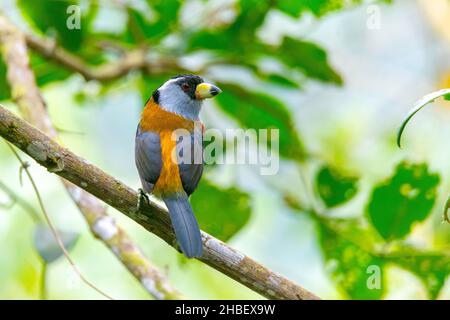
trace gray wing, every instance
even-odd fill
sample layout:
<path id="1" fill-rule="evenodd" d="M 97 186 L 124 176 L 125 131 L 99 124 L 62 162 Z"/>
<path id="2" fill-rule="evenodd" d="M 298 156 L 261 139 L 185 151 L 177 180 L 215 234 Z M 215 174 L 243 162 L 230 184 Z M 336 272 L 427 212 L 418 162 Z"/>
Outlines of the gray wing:
<path id="1" fill-rule="evenodd" d="M 179 169 L 181 179 L 184 190 L 189 195 L 193 193 L 197 187 L 203 172 L 203 133 L 199 130 L 195 130 L 195 132 L 191 134 L 179 137 L 177 143 L 177 153 L 179 157 Z M 180 161 L 181 157 L 182 161 Z"/>
<path id="2" fill-rule="evenodd" d="M 162 161 L 160 139 L 160 134 L 148 131 L 144 132 L 140 131 L 140 126 L 138 126 L 135 139 L 135 160 L 138 172 L 141 180 L 142 186 L 145 192 L 152 193 L 154 185 L 159 178 L 162 166 Z"/>

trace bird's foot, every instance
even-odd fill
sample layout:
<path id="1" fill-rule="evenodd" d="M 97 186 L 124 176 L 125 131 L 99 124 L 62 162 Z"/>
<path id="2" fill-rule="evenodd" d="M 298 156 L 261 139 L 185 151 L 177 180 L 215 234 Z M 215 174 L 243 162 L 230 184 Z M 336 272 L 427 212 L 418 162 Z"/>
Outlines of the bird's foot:
<path id="1" fill-rule="evenodd" d="M 146 204 L 150 204 L 150 201 L 148 196 L 143 189 L 139 188 L 138 191 L 138 195 L 137 208 L 136 208 L 138 213 L 139 212 L 142 206 L 142 203 L 145 202 Z"/>

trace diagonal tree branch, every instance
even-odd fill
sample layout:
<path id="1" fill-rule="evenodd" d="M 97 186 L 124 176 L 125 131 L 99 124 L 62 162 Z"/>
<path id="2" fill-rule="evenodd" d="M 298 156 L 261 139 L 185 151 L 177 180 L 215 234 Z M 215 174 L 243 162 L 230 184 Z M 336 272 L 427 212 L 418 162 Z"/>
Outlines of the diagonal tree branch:
<path id="1" fill-rule="evenodd" d="M 90 65 L 76 55 L 58 46 L 56 42 L 51 39 L 37 36 L 29 34 L 25 34 L 25 40 L 30 48 L 41 55 L 52 60 L 68 69 L 79 73 L 87 80 L 96 80 L 101 82 L 105 82 L 117 79 L 127 74 L 133 70 L 141 70 L 150 74 L 157 74 L 164 70 L 170 70 L 186 71 L 174 60 L 166 57 L 162 57 L 156 61 L 151 61 L 146 57 L 148 53 L 148 48 L 138 48 L 125 53 L 122 57 L 117 60 L 112 62 L 108 62 L 98 66 Z"/>
<path id="2" fill-rule="evenodd" d="M 107 215 L 106 208 L 96 198 L 64 179 L 61 179 L 70 196 L 82 213 L 94 235 L 103 241 L 127 268 L 141 283 L 148 292 L 158 299 L 179 299 L 183 297 L 169 284 L 166 276 L 148 261 L 141 251 L 124 230 L 119 227 L 111 217 Z M 7 77 L 11 87 L 13 100 L 17 103 L 21 112 L 27 120 L 54 139 L 59 139 L 48 115 L 44 101 L 41 96 L 33 73 L 30 68 L 26 45 L 23 34 L 14 27 L 7 19 L 0 15 L 0 48 L 7 66 Z"/>
<path id="3" fill-rule="evenodd" d="M 49 137 L 26 122 L 0 106 L 0 136 L 11 142 L 50 171 L 70 181 L 118 210 L 164 240 L 170 245 L 175 246 L 176 242 L 174 234 L 167 211 L 156 203 L 143 204 L 141 211 L 136 211 L 137 192 L 92 164 L 59 145 Z M 317 296 L 284 277 L 277 274 L 219 240 L 202 231 L 204 247 L 204 255 L 200 260 L 264 296 L 271 299 L 319 299 Z M 114 237 L 118 231 L 116 227 L 106 228 L 109 236 Z"/>

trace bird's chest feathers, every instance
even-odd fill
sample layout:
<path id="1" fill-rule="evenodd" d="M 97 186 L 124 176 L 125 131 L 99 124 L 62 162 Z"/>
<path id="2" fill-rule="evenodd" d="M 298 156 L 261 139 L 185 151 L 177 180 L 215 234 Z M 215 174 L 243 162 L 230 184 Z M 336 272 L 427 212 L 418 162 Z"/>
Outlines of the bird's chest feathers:
<path id="1" fill-rule="evenodd" d="M 204 128 L 200 121 L 195 121 L 184 118 L 178 115 L 164 110 L 157 104 L 150 100 L 143 112 L 140 124 L 141 131 L 149 131 L 159 133 L 160 137 L 162 164 L 160 175 L 156 183 L 153 191 L 155 195 L 160 196 L 164 194 L 169 194 L 178 192 L 183 190 L 176 153 L 176 138 L 173 133 L 177 130 L 183 129 L 193 133 L 197 124 Z"/>
<path id="2" fill-rule="evenodd" d="M 182 190 L 182 183 L 180 175 L 179 168 L 175 152 L 176 150 L 176 142 L 174 140 L 170 131 L 164 131 L 160 133 L 161 148 L 162 164 L 160 175 L 155 185 L 154 190 L 154 194 L 158 196 L 165 194 L 172 194 L 178 192 Z"/>

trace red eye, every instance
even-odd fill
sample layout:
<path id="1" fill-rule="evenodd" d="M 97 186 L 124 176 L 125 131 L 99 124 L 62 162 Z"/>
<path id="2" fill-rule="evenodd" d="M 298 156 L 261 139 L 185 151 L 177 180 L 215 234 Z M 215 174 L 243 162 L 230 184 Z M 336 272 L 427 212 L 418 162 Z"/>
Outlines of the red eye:
<path id="1" fill-rule="evenodd" d="M 188 90 L 189 92 L 190 87 L 191 86 L 187 83 L 183 83 L 182 86 L 183 91 L 187 92 Z"/>

